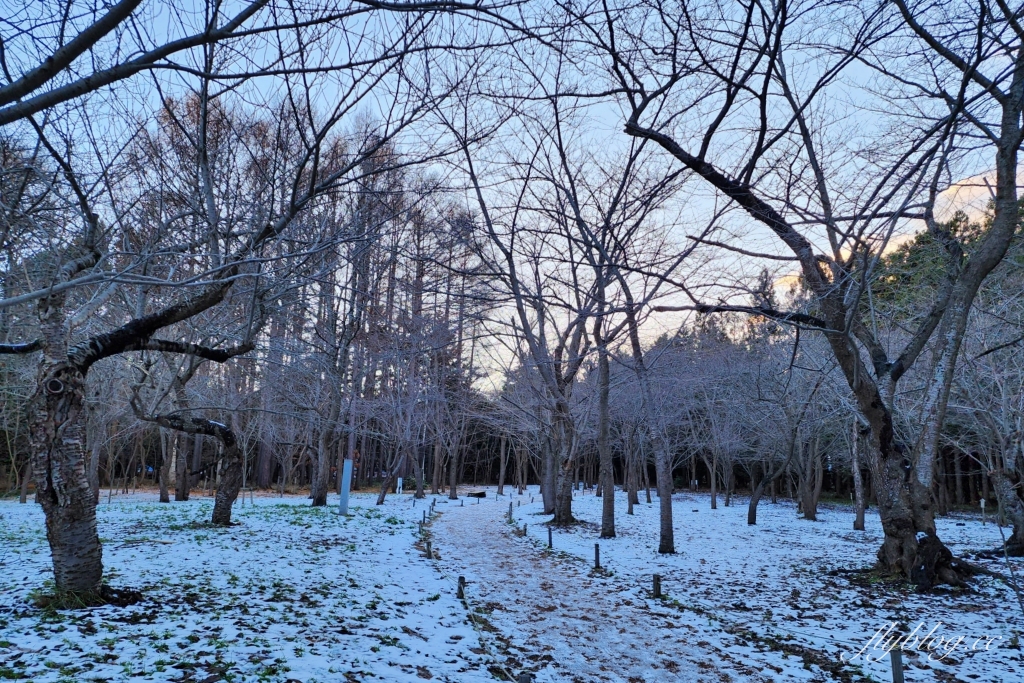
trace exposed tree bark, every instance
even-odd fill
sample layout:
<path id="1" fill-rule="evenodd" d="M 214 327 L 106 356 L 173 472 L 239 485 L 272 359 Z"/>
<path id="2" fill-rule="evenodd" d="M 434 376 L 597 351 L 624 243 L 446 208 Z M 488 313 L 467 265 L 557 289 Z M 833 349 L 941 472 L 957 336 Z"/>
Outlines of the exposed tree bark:
<path id="1" fill-rule="evenodd" d="M 58 590 L 87 594 L 99 592 L 102 575 L 102 552 L 97 531 L 95 497 L 86 470 L 87 459 L 84 446 L 84 421 L 83 410 L 85 377 L 78 369 L 65 363 L 56 362 L 46 365 L 33 401 L 32 437 L 36 452 L 35 459 L 36 499 L 42 506 L 46 519 L 47 538 L 51 549 L 55 581 Z"/>

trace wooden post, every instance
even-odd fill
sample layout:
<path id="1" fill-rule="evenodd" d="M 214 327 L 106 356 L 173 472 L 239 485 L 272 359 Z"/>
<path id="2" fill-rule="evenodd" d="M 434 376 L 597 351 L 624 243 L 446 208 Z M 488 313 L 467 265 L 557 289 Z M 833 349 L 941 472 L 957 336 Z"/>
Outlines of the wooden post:
<path id="1" fill-rule="evenodd" d="M 460 507 L 463 507 L 464 505 L 464 500 L 463 498 L 460 502 Z"/>
<path id="2" fill-rule="evenodd" d="M 513 505 L 511 501 L 510 501 L 509 506 L 509 510 L 508 515 L 510 522 L 513 518 Z"/>
<path id="3" fill-rule="evenodd" d="M 553 542 L 552 529 L 549 525 L 548 530 L 548 547 L 551 548 L 553 547 Z"/>
<path id="4" fill-rule="evenodd" d="M 890 656 L 892 667 L 892 679 L 893 683 L 904 683 L 903 665 L 902 658 L 902 651 L 899 647 L 895 647 L 890 650 Z"/>
<path id="5" fill-rule="evenodd" d="M 457 599 L 465 599 L 465 578 L 462 576 L 458 576 Z"/>
<path id="6" fill-rule="evenodd" d="M 423 523 L 425 523 L 427 518 L 427 516 L 426 511 L 423 511 L 422 522 Z"/>
<path id="7" fill-rule="evenodd" d="M 523 532 L 524 538 L 527 534 L 527 525 L 525 522 L 523 528 Z"/>
<path id="8" fill-rule="evenodd" d="M 653 598 L 662 598 L 661 576 L 657 574 L 653 574 Z"/>
<path id="9" fill-rule="evenodd" d="M 595 550 L 594 561 L 595 569 L 601 569 L 600 562 L 600 548 L 598 543 L 595 543 Z"/>
<path id="10" fill-rule="evenodd" d="M 432 560 L 433 559 L 432 548 L 432 544 L 430 540 L 426 540 L 426 552 L 427 558 Z"/>

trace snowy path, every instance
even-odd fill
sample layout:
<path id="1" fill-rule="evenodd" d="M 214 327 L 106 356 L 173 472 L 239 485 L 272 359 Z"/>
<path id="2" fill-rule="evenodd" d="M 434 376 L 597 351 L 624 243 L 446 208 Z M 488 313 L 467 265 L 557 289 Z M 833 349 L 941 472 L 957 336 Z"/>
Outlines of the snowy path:
<path id="1" fill-rule="evenodd" d="M 1017 683 L 1024 668 L 1020 615 L 1011 591 L 996 579 L 977 577 L 969 590 L 922 595 L 901 584 L 845 577 L 842 571 L 870 566 L 882 534 L 876 513 L 869 510 L 867 532 L 851 532 L 852 511 L 842 506 L 822 506 L 817 523 L 797 519 L 791 502 L 762 503 L 757 527 L 747 527 L 745 504 L 709 511 L 707 495 L 681 493 L 674 496 L 677 555 L 657 555 L 651 541 L 657 537 L 657 505 L 638 505 L 635 515 L 625 515 L 625 496 L 616 496 L 618 538 L 600 541 L 603 572 L 592 571 L 594 543 L 599 540 L 600 498 L 576 496 L 572 511 L 582 524 L 554 532 L 554 551 L 549 551 L 539 496 L 513 496 L 516 525 L 529 524 L 526 538 L 506 521 L 510 497 L 496 498 L 490 486 L 487 499 L 453 503 L 437 498 L 438 516 L 430 527 L 441 570 L 468 579 L 467 596 L 495 656 L 515 678 L 523 671 L 535 672 L 537 683 L 600 681 L 650 683 L 682 681 L 848 683 L 891 680 L 888 654 L 874 651 L 875 661 L 841 662 L 863 648 L 876 630 L 897 621 L 904 633 L 922 623 L 947 635 L 994 638 L 992 649 L 956 651 L 936 659 L 924 648 L 904 651 L 907 682 Z M 943 518 L 943 536 L 958 555 L 967 556 L 998 543 L 998 529 L 966 515 Z M 663 575 L 666 600 L 653 600 L 649 590 L 651 573 Z M 1005 569 L 993 560 L 991 569 Z"/>
<path id="2" fill-rule="evenodd" d="M 505 520 L 507 497 L 496 503 L 493 496 L 479 504 L 467 501 L 465 508 L 439 500 L 437 508 L 442 513 L 431 529 L 443 565 L 449 573 L 464 575 L 468 581 L 467 596 L 485 626 L 503 654 L 496 653 L 513 676 L 524 670 L 535 672 L 537 683 L 552 681 L 621 681 L 625 683 L 729 680 L 699 637 L 691 626 L 679 623 L 678 615 L 661 610 L 652 611 L 640 590 L 613 576 L 596 575 L 584 562 L 564 554 L 539 552 L 525 539 L 515 536 Z"/>

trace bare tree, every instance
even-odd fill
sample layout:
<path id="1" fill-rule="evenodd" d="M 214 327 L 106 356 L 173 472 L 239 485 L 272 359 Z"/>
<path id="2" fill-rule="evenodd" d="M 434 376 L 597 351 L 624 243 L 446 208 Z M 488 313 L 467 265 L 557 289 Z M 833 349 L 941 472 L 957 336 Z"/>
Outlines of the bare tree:
<path id="1" fill-rule="evenodd" d="M 1004 256 L 1017 221 L 1017 150 L 1021 142 L 1020 113 L 1024 73 L 1015 14 L 1003 6 L 997 11 L 962 6 L 952 15 L 930 3 L 869 6 L 849 5 L 840 13 L 829 3 L 812 4 L 795 13 L 787 2 L 768 6 L 718 1 L 697 8 L 641 2 L 626 8 L 602 8 L 594 15 L 570 8 L 583 42 L 606 62 L 611 85 L 625 108 L 626 134 L 653 141 L 789 250 L 816 302 L 813 316 L 696 300 L 692 306 L 705 311 L 743 310 L 817 328 L 824 334 L 870 428 L 873 471 L 886 538 L 879 553 L 880 564 L 925 586 L 940 581 L 958 583 L 964 572 L 936 535 L 930 496 L 937 439 L 967 313 L 982 281 Z M 873 333 L 866 294 L 881 250 L 901 218 L 922 217 L 930 231 L 948 247 L 948 276 L 905 347 L 892 359 Z M 893 84 L 888 95 L 920 100 L 912 115 L 925 122 L 889 135 L 879 132 L 870 173 L 856 163 L 846 164 L 846 173 L 858 167 L 857 179 L 836 172 L 839 161 L 855 155 L 839 135 L 826 134 L 821 109 L 841 74 L 857 61 L 868 61 Z M 966 137 L 978 134 L 995 158 L 995 218 L 966 261 L 964 247 L 933 218 L 936 196 L 965 157 Z M 931 353 L 926 422 L 913 445 L 899 444 L 893 422 L 892 390 L 930 344 Z M 770 259 L 787 256 L 732 244 L 731 248 Z M 789 53 L 811 49 L 818 56 L 809 62 Z M 749 131 L 743 145 L 730 136 L 741 129 Z M 797 64 L 814 64 L 812 74 Z M 831 30 L 839 22 L 847 31 Z"/>

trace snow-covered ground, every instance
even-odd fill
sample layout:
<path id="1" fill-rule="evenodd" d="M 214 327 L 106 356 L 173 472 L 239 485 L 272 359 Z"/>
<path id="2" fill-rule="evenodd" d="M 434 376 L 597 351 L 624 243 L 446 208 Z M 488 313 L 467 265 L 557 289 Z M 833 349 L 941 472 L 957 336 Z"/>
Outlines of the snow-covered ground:
<path id="1" fill-rule="evenodd" d="M 907 681 L 1024 681 L 1024 618 L 1012 589 L 995 577 L 975 577 L 971 590 L 922 595 L 867 575 L 841 571 L 870 567 L 882 537 L 878 516 L 868 511 L 866 532 L 852 531 L 853 509 L 823 505 L 817 523 L 799 519 L 793 504 L 761 502 L 757 526 L 746 525 L 746 499 L 736 499 L 731 507 L 711 510 L 709 495 L 681 493 L 673 497 L 676 556 L 657 554 L 658 504 L 635 506 L 635 516 L 625 515 L 625 495 L 617 494 L 616 539 L 598 539 L 602 499 L 577 493 L 573 514 L 584 523 L 569 530 L 554 529 L 552 558 L 572 563 L 580 582 L 603 576 L 608 599 L 592 604 L 594 620 L 605 624 L 588 639 L 599 640 L 609 635 L 622 641 L 607 662 L 613 671 L 605 680 L 676 680 L 671 669 L 695 664 L 706 680 L 892 680 L 890 659 L 881 649 L 866 651 L 879 661 L 865 662 L 863 656 L 844 664 L 868 643 L 872 635 L 896 621 L 906 632 L 923 623 L 922 637 L 936 627 L 931 639 L 966 636 L 949 656 L 929 658 L 928 649 L 908 649 L 903 655 Z M 537 492 L 531 488 L 525 498 L 515 495 L 491 502 L 496 520 L 507 514 L 510 499 L 517 527 L 526 524 L 528 537 L 510 541 L 535 555 L 546 552 L 548 531 Z M 940 535 L 957 554 L 970 556 L 1000 545 L 999 528 L 976 518 L 955 515 L 938 520 Z M 642 656 L 652 670 L 617 670 L 614 662 Z M 650 592 L 653 574 L 661 574 L 666 600 L 652 600 Z M 1007 575 L 1003 561 L 977 560 L 978 564 Z M 593 572 L 594 546 L 599 541 L 602 572 Z M 630 617 L 619 620 L 616 605 L 629 605 Z M 1018 578 L 1024 576 L 1024 561 L 1013 561 Z M 643 643 L 660 642 L 660 653 L 650 652 Z M 649 614 L 643 621 L 633 617 L 639 606 Z M 500 573 L 480 581 L 508 582 Z M 487 598 L 502 603 L 500 588 Z M 678 680 L 696 680 L 696 676 L 679 674 Z M 571 594 L 560 598 L 572 604 Z"/>
<path id="2" fill-rule="evenodd" d="M 98 510 L 107 577 L 113 585 L 140 589 L 146 598 L 136 605 L 49 613 L 29 605 L 29 594 L 52 575 L 40 507 L 0 501 L 0 679 L 16 678 L 34 682 L 149 681 L 203 682 L 283 681 L 319 682 L 440 680 L 455 683 L 493 680 L 486 655 L 452 583 L 428 565 L 423 553 L 414 545 L 424 502 L 412 508 L 410 496 L 392 497 L 379 509 L 371 495 L 354 495 L 350 518 L 340 519 L 335 508 L 310 508 L 308 499 L 264 497 L 234 505 L 237 527 L 226 529 L 208 526 L 213 503 L 210 498 L 160 505 L 151 494 L 139 494 L 101 503 Z"/>
<path id="3" fill-rule="evenodd" d="M 333 508 L 312 509 L 304 497 L 261 497 L 235 505 L 236 528 L 208 527 L 211 499 L 161 505 L 149 494 L 117 497 L 99 508 L 105 563 L 112 585 L 141 589 L 146 599 L 137 605 L 52 613 L 31 606 L 27 597 L 51 575 L 40 508 L 0 501 L 0 676 L 34 681 L 321 682 L 437 680 L 472 683 L 534 673 L 536 683 L 608 681 L 632 683 L 687 681 L 891 681 L 890 660 L 844 663 L 890 622 L 967 639 L 949 656 L 928 661 L 928 652 L 906 651 L 907 682 L 1024 682 L 1024 620 L 1012 592 L 995 577 L 977 577 L 970 591 L 920 595 L 870 576 L 842 571 L 870 566 L 882 535 L 877 517 L 869 513 L 867 532 L 853 532 L 851 509 L 823 506 L 818 523 L 800 520 L 791 504 L 762 502 L 757 527 L 747 527 L 745 500 L 711 511 L 707 495 L 677 494 L 674 498 L 677 555 L 657 555 L 657 505 L 638 504 L 635 516 L 625 515 L 625 496 L 617 494 L 617 539 L 598 540 L 601 500 L 588 493 L 573 501 L 578 526 L 553 530 L 553 550 L 547 550 L 548 529 L 535 486 L 525 494 L 451 502 L 440 496 L 426 530 L 437 559 L 428 561 L 416 525 L 434 497 L 413 505 L 410 495 L 392 496 L 378 509 L 369 495 L 354 496 L 352 517 L 340 520 Z M 998 528 L 974 518 L 953 516 L 939 520 L 941 535 L 959 555 L 992 549 L 1000 542 Z M 468 579 L 466 604 L 455 598 L 455 577 Z M 664 599 L 651 597 L 651 576 L 662 575 Z M 594 543 L 600 543 L 602 570 L 593 570 Z M 986 567 L 1005 574 L 1002 561 L 979 560 Z M 515 522 L 506 520 L 511 500 Z"/>

